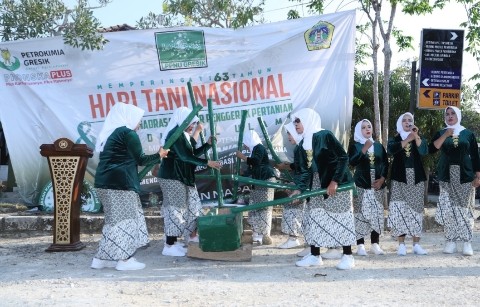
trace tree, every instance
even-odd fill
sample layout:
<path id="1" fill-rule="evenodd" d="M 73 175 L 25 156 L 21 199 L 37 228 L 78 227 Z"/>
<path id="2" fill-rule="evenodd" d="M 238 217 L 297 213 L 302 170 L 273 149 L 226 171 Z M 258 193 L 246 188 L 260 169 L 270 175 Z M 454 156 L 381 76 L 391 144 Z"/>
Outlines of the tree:
<path id="1" fill-rule="evenodd" d="M 477 61 L 477 65 L 480 67 L 480 2 L 476 2 L 472 0 L 458 0 L 465 8 L 467 17 L 467 21 L 459 25 L 467 29 L 466 39 L 467 41 L 467 47 L 465 50 L 474 56 Z M 475 88 L 477 95 L 480 93 L 480 74 L 478 73 L 471 77 L 470 81 L 477 81 Z"/>
<path id="2" fill-rule="evenodd" d="M 254 5 L 255 0 L 164 0 L 163 5 L 164 19 L 161 25 L 167 26 L 178 25 L 187 25 L 207 27 L 236 28 L 261 22 L 262 18 L 257 17 L 263 12 L 264 0 L 260 1 L 258 5 Z M 149 13 L 149 17 L 145 17 L 138 21 L 137 25 L 142 28 L 151 28 L 159 25 L 158 18 L 160 16 L 153 13 Z"/>
<path id="3" fill-rule="evenodd" d="M 56 36 L 62 35 L 66 44 L 71 45 L 78 48 L 91 50 L 100 49 L 108 42 L 98 31 L 101 25 L 98 19 L 93 16 L 93 10 L 97 8 L 105 6 L 113 0 L 97 0 L 98 6 L 94 7 L 90 7 L 87 0 L 78 0 L 76 5 L 73 9 L 69 9 L 62 0 L 4 0 L 0 2 L 0 33 L 2 41 L 22 40 L 26 39 Z"/>
<path id="4" fill-rule="evenodd" d="M 374 127 L 377 140 L 382 140 L 382 126 L 381 122 L 379 97 L 378 84 L 378 52 L 379 46 L 377 35 L 378 15 L 375 15 L 375 18 L 372 18 L 371 14 L 367 14 L 371 24 L 359 28 L 359 32 L 366 34 L 367 37 L 369 37 L 370 46 L 372 51 L 371 55 L 373 64 L 373 82 L 372 86 L 373 92 L 373 97 L 372 97 L 374 113 Z M 366 31 L 369 27 L 372 32 L 371 36 L 368 36 Z M 369 6 L 362 6 L 363 10 L 369 10 Z"/>

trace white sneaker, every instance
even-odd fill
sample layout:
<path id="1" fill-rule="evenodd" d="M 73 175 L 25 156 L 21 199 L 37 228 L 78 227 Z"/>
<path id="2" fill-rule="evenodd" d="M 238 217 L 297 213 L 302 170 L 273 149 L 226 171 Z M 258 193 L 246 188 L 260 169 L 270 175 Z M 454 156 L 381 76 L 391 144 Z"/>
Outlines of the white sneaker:
<path id="1" fill-rule="evenodd" d="M 357 245 L 357 255 L 362 256 L 367 256 L 367 252 L 366 252 L 364 244 L 361 244 Z"/>
<path id="2" fill-rule="evenodd" d="M 344 254 L 341 259 L 339 263 L 337 264 L 336 268 L 340 270 L 348 270 L 354 267 L 355 265 L 353 255 L 346 255 Z"/>
<path id="3" fill-rule="evenodd" d="M 174 245 L 177 248 L 181 251 L 182 251 L 186 254 L 188 250 L 187 246 L 186 248 L 185 245 L 183 243 L 179 242 L 175 242 Z"/>
<path id="4" fill-rule="evenodd" d="M 398 248 L 397 253 L 399 256 L 405 256 L 407 253 L 406 245 L 404 243 L 400 243 L 402 244 L 399 244 Z"/>
<path id="5" fill-rule="evenodd" d="M 184 248 L 178 245 L 171 245 L 165 244 L 163 249 L 162 251 L 162 255 L 167 256 L 182 257 L 186 255 L 186 252 L 183 250 Z"/>
<path id="6" fill-rule="evenodd" d="M 288 249 L 296 247 L 301 245 L 298 239 L 296 238 L 290 238 L 282 244 L 278 246 L 278 248 L 283 249 Z"/>
<path id="7" fill-rule="evenodd" d="M 91 265 L 91 268 L 96 269 L 111 268 L 115 268 L 117 261 L 109 260 L 104 260 L 96 258 L 93 258 Z"/>
<path id="8" fill-rule="evenodd" d="M 378 243 L 374 243 L 374 245 L 373 243 L 370 249 L 370 252 L 376 255 L 384 255 L 385 253 L 380 247 Z"/>
<path id="9" fill-rule="evenodd" d="M 417 243 L 417 244 L 414 245 L 413 250 L 414 254 L 421 255 L 426 255 L 428 254 L 427 251 L 426 251 L 420 246 L 421 245 Z"/>
<path id="10" fill-rule="evenodd" d="M 470 242 L 464 242 L 463 247 L 463 255 L 468 256 L 472 256 L 473 254 L 473 250 Z"/>
<path id="11" fill-rule="evenodd" d="M 132 257 L 127 260 L 119 260 L 115 268 L 120 271 L 133 270 L 140 270 L 145 268 L 145 264 L 140 262 L 136 261 L 136 259 Z"/>
<path id="12" fill-rule="evenodd" d="M 261 245 L 263 240 L 263 235 L 259 234 L 254 232 L 252 235 L 252 237 L 253 243 L 257 243 Z"/>
<path id="13" fill-rule="evenodd" d="M 327 259 L 339 259 L 342 257 L 343 253 L 338 250 L 339 249 L 333 248 L 328 248 L 328 249 L 323 255 L 322 253 L 322 258 Z"/>
<path id="14" fill-rule="evenodd" d="M 186 247 L 188 244 L 189 243 L 185 241 L 183 242 L 179 241 L 175 241 L 174 244 L 175 245 L 181 246 L 182 247 Z"/>
<path id="15" fill-rule="evenodd" d="M 450 254 L 452 254 L 456 252 L 456 243 L 452 241 L 447 241 L 444 248 L 443 253 Z"/>
<path id="16" fill-rule="evenodd" d="M 315 256 L 310 254 L 310 255 L 305 256 L 303 259 L 296 262 L 296 266 L 302 267 L 319 266 L 323 264 L 322 258 L 319 256 Z"/>
<path id="17" fill-rule="evenodd" d="M 198 235 L 193 237 L 188 237 L 188 243 L 199 243 L 199 237 Z"/>
<path id="18" fill-rule="evenodd" d="M 296 254 L 299 257 L 304 257 L 311 254 L 311 248 L 308 246 L 306 247 L 301 251 Z"/>

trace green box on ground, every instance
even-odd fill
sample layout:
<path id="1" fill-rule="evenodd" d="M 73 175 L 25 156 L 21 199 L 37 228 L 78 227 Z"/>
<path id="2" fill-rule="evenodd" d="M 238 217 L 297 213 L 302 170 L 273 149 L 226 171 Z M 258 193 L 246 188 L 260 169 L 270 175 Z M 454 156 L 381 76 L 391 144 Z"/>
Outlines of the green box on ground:
<path id="1" fill-rule="evenodd" d="M 230 211 L 219 213 L 218 207 L 212 210 L 206 215 L 198 218 L 199 246 L 203 252 L 213 252 L 232 251 L 238 249 L 241 244 L 241 238 L 243 231 L 243 215 L 240 213 L 230 213 Z"/>

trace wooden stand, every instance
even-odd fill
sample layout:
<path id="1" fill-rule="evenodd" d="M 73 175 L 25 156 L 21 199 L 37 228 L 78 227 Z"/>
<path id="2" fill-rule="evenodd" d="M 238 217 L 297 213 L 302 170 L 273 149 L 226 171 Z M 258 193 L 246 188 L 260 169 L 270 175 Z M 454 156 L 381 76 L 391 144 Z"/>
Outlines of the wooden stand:
<path id="1" fill-rule="evenodd" d="M 84 144 L 75 144 L 70 140 L 66 138 L 60 138 L 52 144 L 41 144 L 40 149 L 41 155 L 47 157 L 51 176 L 54 195 L 54 214 L 53 243 L 45 251 L 50 252 L 76 251 L 85 247 L 85 244 L 80 241 L 80 222 L 81 200 L 81 194 L 88 158 L 93 157 L 93 151 Z"/>
<path id="2" fill-rule="evenodd" d="M 192 243 L 189 244 L 188 249 L 187 256 L 193 258 L 221 261 L 229 261 L 233 262 L 248 261 L 252 260 L 252 230 L 244 230 L 242 237 L 242 242 L 241 247 L 236 250 L 232 251 L 214 252 L 206 252 L 202 251 L 197 243 L 192 244 Z"/>

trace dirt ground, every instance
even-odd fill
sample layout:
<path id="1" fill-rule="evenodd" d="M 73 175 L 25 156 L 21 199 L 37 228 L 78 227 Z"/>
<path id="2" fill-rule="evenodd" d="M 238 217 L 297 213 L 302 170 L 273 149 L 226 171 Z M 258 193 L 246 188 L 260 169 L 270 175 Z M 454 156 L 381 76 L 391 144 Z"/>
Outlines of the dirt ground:
<path id="1" fill-rule="evenodd" d="M 93 270 L 89 266 L 100 239 L 100 235 L 82 235 L 81 241 L 86 244 L 86 248 L 75 252 L 48 253 L 44 251 L 52 242 L 52 236 L 40 236 L 22 235 L 0 237 L 0 306 L 230 306 L 320 306 L 324 305 L 367 306 L 478 306 L 480 301 L 480 226 L 478 221 L 473 240 L 474 256 L 464 257 L 459 253 L 448 255 L 442 253 L 443 233 L 426 233 L 422 240 L 422 246 L 430 252 L 426 257 L 411 254 L 411 241 L 408 241 L 408 255 L 403 257 L 396 255 L 397 242 L 387 233 L 382 234 L 381 245 L 388 254 L 381 256 L 355 257 L 356 267 L 348 272 L 334 269 L 338 260 L 324 260 L 323 266 L 312 268 L 295 268 L 295 261 L 300 259 L 294 254 L 302 249 L 281 250 L 274 247 L 287 238 L 279 235 L 273 236 L 274 245 L 254 247 L 252 262 L 228 262 L 201 260 L 184 257 L 168 257 L 160 255 L 164 242 L 161 235 L 152 235 L 150 248 L 137 251 L 136 258 L 148 265 L 144 270 L 123 272 L 112 269 Z"/>

